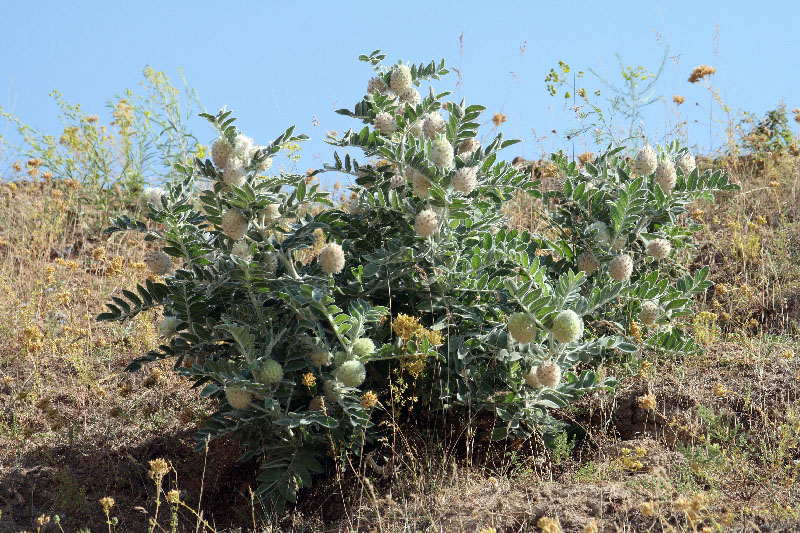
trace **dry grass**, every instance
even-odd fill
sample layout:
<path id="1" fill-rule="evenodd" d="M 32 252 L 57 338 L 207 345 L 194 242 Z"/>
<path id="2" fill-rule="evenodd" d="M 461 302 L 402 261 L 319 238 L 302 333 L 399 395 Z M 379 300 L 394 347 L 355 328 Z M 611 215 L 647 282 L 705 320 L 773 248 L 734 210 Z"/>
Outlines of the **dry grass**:
<path id="1" fill-rule="evenodd" d="M 0 335 L 0 531 L 37 530 L 37 517 L 58 514 L 65 532 L 88 526 L 100 531 L 108 526 L 100 499 L 109 495 L 117 501 L 108 514 L 118 519 L 118 531 L 143 531 L 156 510 L 155 484 L 148 474 L 151 460 L 164 457 L 172 466 L 161 486 L 159 524 L 166 530 L 195 530 L 198 510 L 217 531 L 263 529 L 282 531 L 540 531 L 550 517 L 565 531 L 630 531 L 696 531 L 757 530 L 761 524 L 793 531 L 800 522 L 800 365 L 800 205 L 798 201 L 799 159 L 783 157 L 764 161 L 704 162 L 729 166 L 743 193 L 693 208 L 708 226 L 699 234 L 694 264 L 711 264 L 715 286 L 697 306 L 696 331 L 708 348 L 702 356 L 666 356 L 649 353 L 643 362 L 610 365 L 607 372 L 621 377 L 616 395 L 593 394 L 559 415 L 585 429 L 586 439 L 553 452 L 534 441 L 489 443 L 484 439 L 489 420 L 478 421 L 473 435 L 436 418 L 404 431 L 360 464 L 332 466 L 330 475 L 300 495 L 303 501 L 275 524 L 263 523 L 248 494 L 258 468 L 254 463 L 237 464 L 238 447 L 231 440 L 212 443 L 206 454 L 194 452 L 191 434 L 212 407 L 165 366 L 151 366 L 138 374 L 124 374 L 125 364 L 158 343 L 155 329 L 160 317 L 152 311 L 123 326 L 93 322 L 107 297 L 147 275 L 140 262 L 147 245 L 129 235 L 107 240 L 96 235 L 103 218 L 80 188 L 56 181 L 0 185 L 0 305 L 4 311 Z M 167 505 L 164 495 L 177 487 L 186 506 Z M 533 227 L 528 204 L 512 207 Z M 58 530 L 52 522 L 41 530 Z"/>

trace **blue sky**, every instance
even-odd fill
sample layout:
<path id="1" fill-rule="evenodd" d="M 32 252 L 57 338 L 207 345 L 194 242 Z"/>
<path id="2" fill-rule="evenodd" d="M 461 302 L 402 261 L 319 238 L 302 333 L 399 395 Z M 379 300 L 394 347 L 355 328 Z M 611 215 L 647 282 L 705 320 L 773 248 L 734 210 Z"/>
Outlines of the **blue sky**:
<path id="1" fill-rule="evenodd" d="M 693 67 L 704 63 L 718 67 L 713 83 L 733 111 L 744 109 L 761 114 L 784 99 L 790 108 L 800 106 L 796 26 L 800 5 L 792 1 L 697 1 L 449 2 L 391 2 L 387 11 L 380 2 L 214 2 L 165 0 L 154 2 L 6 2 L 0 39 L 0 103 L 28 123 L 50 132 L 60 132 L 56 106 L 47 93 L 56 88 L 68 99 L 109 121 L 104 102 L 127 87 L 135 88 L 145 64 L 166 72 L 176 81 L 179 66 L 207 110 L 214 111 L 225 104 L 240 117 L 238 125 L 259 143 L 267 143 L 292 123 L 313 138 L 303 150 L 302 169 L 316 167 L 332 159 L 322 139 L 328 130 L 340 131 L 361 125 L 333 113 L 336 108 L 351 107 L 363 94 L 372 70 L 356 56 L 380 47 L 390 60 L 423 61 L 442 58 L 461 71 L 461 85 L 454 74 L 434 86 L 487 106 L 488 120 L 494 112 L 504 112 L 509 120 L 500 127 L 506 135 L 525 139 L 506 155 L 539 158 L 543 152 L 573 146 L 563 135 L 572 123 L 562 96 L 550 97 L 543 78 L 561 60 L 586 72 L 583 83 L 589 91 L 603 87 L 588 71 L 589 67 L 618 82 L 617 51 L 626 64 L 656 69 L 667 45 L 671 56 L 656 89 L 668 103 L 650 106 L 643 129 L 653 142 L 663 141 L 673 93 L 686 96 L 681 117 L 690 121 L 689 142 L 701 149 L 721 144 L 714 130 L 709 134 L 709 91 L 686 80 Z M 199 120 L 193 129 L 203 141 L 211 141 L 214 132 Z M 486 124 L 484 135 L 491 134 L 492 124 Z"/>

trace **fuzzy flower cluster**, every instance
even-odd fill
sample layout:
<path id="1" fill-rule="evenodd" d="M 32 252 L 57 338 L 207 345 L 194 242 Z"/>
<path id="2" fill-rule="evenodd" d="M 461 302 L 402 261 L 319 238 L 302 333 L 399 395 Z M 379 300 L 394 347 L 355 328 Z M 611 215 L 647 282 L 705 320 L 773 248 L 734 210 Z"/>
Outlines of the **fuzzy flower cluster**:
<path id="1" fill-rule="evenodd" d="M 350 360 L 344 362 L 337 370 L 335 376 L 342 384 L 348 387 L 358 387 L 366 380 L 366 370 L 364 366 L 360 361 L 354 360 Z"/>
<path id="2" fill-rule="evenodd" d="M 249 225 L 249 221 L 242 212 L 236 209 L 227 209 L 223 214 L 221 218 L 221 226 L 225 234 L 233 241 L 238 241 L 244 237 L 248 230 Z"/>
<path id="3" fill-rule="evenodd" d="M 430 156 L 431 161 L 437 166 L 447 169 L 451 167 L 453 163 L 453 157 L 454 155 L 453 148 L 446 138 L 442 137 L 438 137 L 431 143 Z"/>
<path id="4" fill-rule="evenodd" d="M 352 351 L 356 356 L 361 357 L 366 356 L 375 352 L 375 344 L 371 339 L 367 338 L 361 338 L 353 343 L 352 347 Z"/>
<path id="5" fill-rule="evenodd" d="M 656 170 L 655 182 L 665 194 L 669 193 L 675 186 L 677 182 L 677 175 L 674 164 L 668 160 L 664 160 L 659 163 Z"/>
<path id="6" fill-rule="evenodd" d="M 244 389 L 226 387 L 225 392 L 226 398 L 229 404 L 235 409 L 246 409 L 252 400 L 252 394 Z"/>
<path id="7" fill-rule="evenodd" d="M 159 335 L 166 338 L 170 337 L 176 333 L 177 329 L 178 324 L 179 326 L 179 321 L 176 317 L 172 316 L 165 316 L 159 325 L 158 329 Z"/>
<path id="8" fill-rule="evenodd" d="M 270 358 L 261 364 L 262 365 L 253 371 L 254 377 L 257 381 L 267 386 L 271 386 L 276 384 L 282 380 L 284 373 L 283 367 L 276 361 Z"/>
<path id="9" fill-rule="evenodd" d="M 580 254 L 577 259 L 577 268 L 582 271 L 587 275 L 585 276 L 590 276 L 600 267 L 599 262 L 596 256 L 590 251 L 587 251 Z"/>
<path id="10" fill-rule="evenodd" d="M 336 243 L 329 243 L 321 252 L 319 256 L 319 261 L 321 269 L 328 274 L 338 274 L 343 270 L 345 263 L 344 253 L 342 247 Z"/>
<path id="11" fill-rule="evenodd" d="M 155 209 L 160 209 L 162 205 L 161 200 L 165 193 L 164 189 L 157 187 L 146 187 L 143 191 L 140 198 L 142 207 L 147 207 L 148 204 L 152 205 Z"/>
<path id="12" fill-rule="evenodd" d="M 514 339 L 518 342 L 525 344 L 529 343 L 535 340 L 537 333 L 536 327 L 534 322 L 526 313 L 518 312 L 511 315 L 508 320 L 508 326 L 509 332 Z"/>
<path id="13" fill-rule="evenodd" d="M 437 112 L 431 112 L 426 115 L 422 125 L 422 131 L 425 137 L 429 139 L 435 139 L 438 134 L 444 134 L 446 131 L 446 123 L 442 116 Z"/>
<path id="14" fill-rule="evenodd" d="M 387 112 L 381 112 L 376 117 L 374 121 L 374 126 L 378 131 L 387 136 L 394 134 L 397 128 L 397 122 L 394 116 Z"/>
<path id="15" fill-rule="evenodd" d="M 545 362 L 536 368 L 536 376 L 542 387 L 555 388 L 560 382 L 562 375 L 562 369 L 554 362 Z"/>
<path id="16" fill-rule="evenodd" d="M 646 325 L 650 325 L 654 324 L 658 316 L 659 312 L 659 307 L 657 303 L 653 301 L 646 301 L 642 303 L 641 312 L 640 310 L 639 319 L 642 323 Z"/>
<path id="17" fill-rule="evenodd" d="M 460 155 L 464 155 L 468 156 L 472 154 L 480 148 L 480 142 L 475 138 L 470 138 L 462 141 L 458 146 L 457 153 Z"/>
<path id="18" fill-rule="evenodd" d="M 212 159 L 215 165 L 222 170 L 222 178 L 224 183 L 229 186 L 242 186 L 245 181 L 248 166 L 264 147 L 255 146 L 252 139 L 239 132 L 234 139 L 233 145 L 223 137 L 216 139 L 212 145 L 211 151 Z M 265 171 L 269 169 L 272 162 L 271 158 L 264 158 L 255 169 Z"/>
<path id="19" fill-rule="evenodd" d="M 678 159 L 676 165 L 679 170 L 681 170 L 684 175 L 687 176 L 693 172 L 697 166 L 695 158 L 691 153 L 687 151 Z"/>
<path id="20" fill-rule="evenodd" d="M 584 328 L 583 321 L 573 310 L 563 310 L 555 317 L 552 328 L 552 332 L 554 337 L 558 342 L 565 343 L 573 342 L 577 340 L 582 336 Z"/>
<path id="21" fill-rule="evenodd" d="M 633 259 L 628 254 L 623 254 L 614 258 L 609 264 L 609 276 L 616 281 L 623 281 L 629 279 L 633 270 Z"/>
<path id="22" fill-rule="evenodd" d="M 147 267 L 153 274 L 161 276 L 169 273 L 172 269 L 172 260 L 167 254 L 162 251 L 150 251 L 145 256 L 143 261 Z"/>
<path id="23" fill-rule="evenodd" d="M 411 87 L 412 80 L 410 67 L 407 65 L 396 65 L 391 74 L 390 83 L 390 87 L 395 93 L 399 94 Z"/>
<path id="24" fill-rule="evenodd" d="M 655 172 L 658 164 L 657 159 L 657 155 L 654 149 L 648 145 L 645 145 L 636 156 L 633 162 L 632 167 L 636 174 L 642 176 L 646 176 Z"/>
<path id="25" fill-rule="evenodd" d="M 412 185 L 414 194 L 421 199 L 426 199 L 429 195 L 429 191 L 432 184 L 430 180 L 422 174 L 414 169 L 410 169 L 408 172 Z"/>
<path id="26" fill-rule="evenodd" d="M 648 243 L 647 251 L 654 259 L 658 260 L 662 260 L 666 258 L 671 251 L 671 245 L 669 241 L 662 238 L 658 238 L 653 240 Z"/>
<path id="27" fill-rule="evenodd" d="M 466 195 L 470 194 L 475 188 L 477 184 L 477 169 L 476 165 L 471 167 L 464 167 L 456 171 L 452 181 L 453 189 Z"/>
<path id="28" fill-rule="evenodd" d="M 417 234 L 423 237 L 430 237 L 435 231 L 438 224 L 437 214 L 429 208 L 418 213 L 416 217 L 414 227 Z"/>

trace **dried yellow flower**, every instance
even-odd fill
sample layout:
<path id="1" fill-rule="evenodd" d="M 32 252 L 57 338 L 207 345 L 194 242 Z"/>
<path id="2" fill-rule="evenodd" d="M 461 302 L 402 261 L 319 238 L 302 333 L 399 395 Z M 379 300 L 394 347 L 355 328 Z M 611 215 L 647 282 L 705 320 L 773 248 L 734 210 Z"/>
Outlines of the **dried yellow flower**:
<path id="1" fill-rule="evenodd" d="M 368 391 L 362 395 L 360 402 L 362 407 L 366 409 L 370 409 L 374 407 L 377 403 L 378 399 L 375 393 L 371 391 Z"/>
<path id="2" fill-rule="evenodd" d="M 539 519 L 537 523 L 537 527 L 545 533 L 561 533 L 561 528 L 557 520 L 546 516 L 544 516 Z"/>
<path id="3" fill-rule="evenodd" d="M 691 83 L 695 83 L 707 76 L 712 75 L 716 72 L 716 68 L 705 64 L 697 67 L 693 70 L 688 80 Z"/>
<path id="4" fill-rule="evenodd" d="M 648 517 L 652 517 L 658 514 L 656 503 L 652 501 L 646 501 L 641 503 L 640 510 L 644 516 Z"/>
<path id="5" fill-rule="evenodd" d="M 315 384 L 316 378 L 311 372 L 304 374 L 302 377 L 302 384 L 309 388 L 310 388 Z"/>
<path id="6" fill-rule="evenodd" d="M 506 114 L 500 113 L 499 112 L 494 114 L 492 121 L 495 125 L 496 127 L 499 126 L 507 120 Z"/>
<path id="7" fill-rule="evenodd" d="M 650 411 L 654 411 L 656 407 L 656 400 L 655 395 L 651 393 L 646 395 L 641 396 L 637 399 L 639 407 L 646 410 Z"/>
<path id="8" fill-rule="evenodd" d="M 150 470 L 149 471 L 149 475 L 151 479 L 155 480 L 159 485 L 164 476 L 166 476 L 169 471 L 169 466 L 163 458 L 159 458 L 154 460 L 149 461 Z"/>
<path id="9" fill-rule="evenodd" d="M 99 502 L 103 509 L 106 514 L 108 514 L 115 503 L 115 500 L 112 498 L 107 496 L 100 499 Z"/>
<path id="10" fill-rule="evenodd" d="M 174 504 L 178 504 L 180 501 L 180 492 L 177 490 L 173 489 L 166 494 L 166 499 L 169 503 Z"/>
<path id="11" fill-rule="evenodd" d="M 683 104 L 685 101 L 685 97 L 684 97 L 680 95 L 673 95 L 673 102 L 679 105 Z"/>

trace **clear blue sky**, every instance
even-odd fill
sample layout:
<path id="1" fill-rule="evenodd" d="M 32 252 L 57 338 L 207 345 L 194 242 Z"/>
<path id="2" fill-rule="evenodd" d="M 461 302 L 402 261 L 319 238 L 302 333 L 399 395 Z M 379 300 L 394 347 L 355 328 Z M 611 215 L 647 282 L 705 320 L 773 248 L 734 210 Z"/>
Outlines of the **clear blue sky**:
<path id="1" fill-rule="evenodd" d="M 164 0 L 133 2 L 4 2 L 0 49 L 0 102 L 26 122 L 53 133 L 60 132 L 56 106 L 47 94 L 53 89 L 109 121 L 104 102 L 127 87 L 135 88 L 145 64 L 166 72 L 176 81 L 179 66 L 209 112 L 226 105 L 240 117 L 239 126 L 259 143 L 267 143 L 291 123 L 314 138 L 303 150 L 303 170 L 332 159 L 321 140 L 328 129 L 341 131 L 360 124 L 332 113 L 335 108 L 350 107 L 363 95 L 371 70 L 356 57 L 379 47 L 392 59 L 422 61 L 443 58 L 462 72 L 463 84 L 457 88 L 454 74 L 435 86 L 487 106 L 489 114 L 502 110 L 509 118 L 502 128 L 506 135 L 525 139 L 506 156 L 540 157 L 543 151 L 573 146 L 560 135 L 571 123 L 562 96 L 550 97 L 543 80 L 560 59 L 587 72 L 584 84 L 588 89 L 603 88 L 587 71 L 590 67 L 618 81 L 617 51 L 627 64 L 657 68 L 666 44 L 677 63 L 669 61 L 657 89 L 670 103 L 673 93 L 687 97 L 681 112 L 691 121 L 690 144 L 709 147 L 708 90 L 685 81 L 694 66 L 706 63 L 718 68 L 714 81 L 730 108 L 762 113 L 784 99 L 790 108 L 800 106 L 797 26 L 800 4 L 795 1 L 677 1 L 419 2 L 391 2 L 385 13 L 378 2 L 215 2 Z M 653 105 L 643 129 L 657 142 L 665 132 L 665 105 Z M 199 121 L 193 129 L 203 141 L 210 141 L 214 132 Z M 538 144 L 532 131 L 550 136 Z M 463 32 L 463 55 L 458 45 Z"/>

